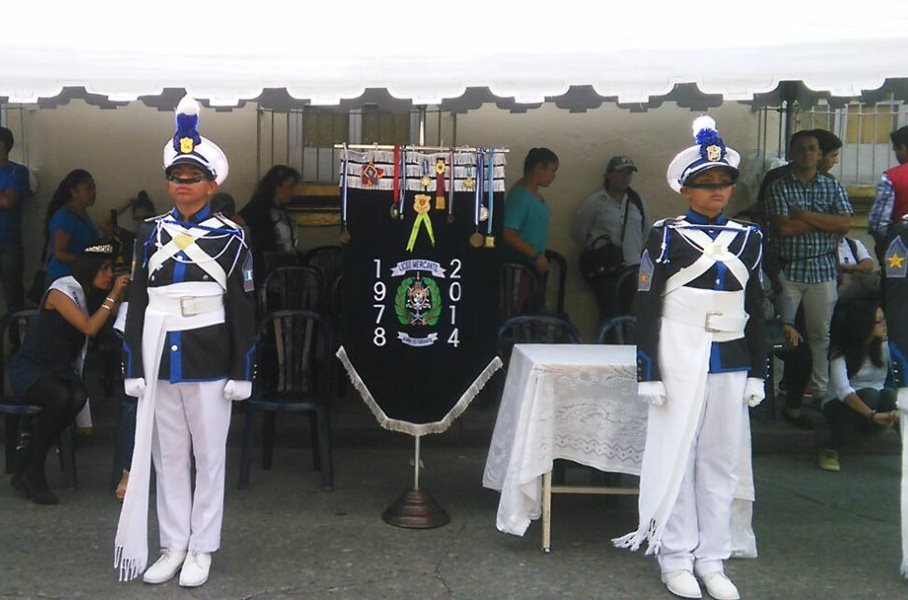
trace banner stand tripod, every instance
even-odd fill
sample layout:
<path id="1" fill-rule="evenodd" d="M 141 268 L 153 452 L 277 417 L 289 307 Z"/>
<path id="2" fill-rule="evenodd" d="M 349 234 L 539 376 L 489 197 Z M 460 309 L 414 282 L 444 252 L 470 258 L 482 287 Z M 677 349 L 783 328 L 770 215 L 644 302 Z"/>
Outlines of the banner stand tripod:
<path id="1" fill-rule="evenodd" d="M 446 511 L 441 507 L 427 490 L 421 489 L 419 484 L 420 460 L 420 435 L 415 435 L 414 476 L 414 482 L 412 487 L 406 489 L 382 514 L 382 519 L 387 523 L 398 527 L 416 529 L 429 529 L 443 526 L 450 522 L 450 518 Z"/>

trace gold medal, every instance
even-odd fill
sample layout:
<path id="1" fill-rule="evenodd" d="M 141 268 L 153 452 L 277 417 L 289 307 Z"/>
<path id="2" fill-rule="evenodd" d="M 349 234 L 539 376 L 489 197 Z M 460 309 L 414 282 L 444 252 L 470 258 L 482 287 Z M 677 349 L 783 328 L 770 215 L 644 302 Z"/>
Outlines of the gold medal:
<path id="1" fill-rule="evenodd" d="M 496 248 L 495 247 L 495 237 L 490 235 L 484 237 L 484 247 L 490 249 Z"/>
<path id="2" fill-rule="evenodd" d="M 446 210 L 446 199 L 444 195 L 436 195 L 435 202 L 435 210 Z"/>
<path id="3" fill-rule="evenodd" d="M 475 187 L 475 181 L 472 175 L 468 175 L 464 181 L 463 185 L 466 191 L 473 191 Z"/>
<path id="4" fill-rule="evenodd" d="M 479 248 L 483 246 L 484 240 L 484 236 L 477 232 L 476 232 L 469 237 L 469 242 L 471 246 L 475 248 Z"/>

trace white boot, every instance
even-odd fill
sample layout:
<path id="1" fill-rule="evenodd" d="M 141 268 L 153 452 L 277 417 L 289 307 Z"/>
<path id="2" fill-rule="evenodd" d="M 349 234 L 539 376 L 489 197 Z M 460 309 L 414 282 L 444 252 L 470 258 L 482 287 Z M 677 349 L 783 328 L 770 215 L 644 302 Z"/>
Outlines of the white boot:
<path id="1" fill-rule="evenodd" d="M 736 587 L 727 576 L 720 572 L 715 572 L 707 575 L 702 578 L 704 584 L 710 596 L 716 600 L 739 600 L 740 596 Z"/>
<path id="2" fill-rule="evenodd" d="M 702 593 L 698 583 L 692 572 L 688 570 L 680 570 L 662 574 L 662 580 L 666 585 L 667 589 L 673 594 L 682 598 L 697 599 L 702 598 Z"/>
<path id="3" fill-rule="evenodd" d="M 186 557 L 181 571 L 179 583 L 181 587 L 197 587 L 203 585 L 208 579 L 211 561 L 211 557 L 210 553 L 196 552 L 190 552 Z"/>
<path id="4" fill-rule="evenodd" d="M 150 584 L 158 584 L 166 582 L 173 578 L 177 571 L 183 563 L 186 556 L 186 551 L 176 551 L 164 549 L 158 560 L 149 568 L 145 572 L 143 576 L 143 581 Z"/>

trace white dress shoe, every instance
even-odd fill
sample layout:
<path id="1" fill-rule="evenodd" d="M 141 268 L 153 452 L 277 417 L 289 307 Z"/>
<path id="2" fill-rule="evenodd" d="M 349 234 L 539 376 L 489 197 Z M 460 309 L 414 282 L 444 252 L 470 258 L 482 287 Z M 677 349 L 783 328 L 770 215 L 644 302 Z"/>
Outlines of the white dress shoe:
<path id="1" fill-rule="evenodd" d="M 716 600 L 739 600 L 740 596 L 736 587 L 727 576 L 719 572 L 714 572 L 702 578 L 708 592 L 710 596 Z"/>
<path id="2" fill-rule="evenodd" d="M 183 563 L 186 556 L 186 551 L 176 551 L 165 549 L 157 561 L 143 573 L 143 581 L 152 584 L 158 584 L 166 582 L 172 579 Z"/>
<path id="3" fill-rule="evenodd" d="M 197 587 L 203 585 L 208 579 L 211 561 L 211 557 L 210 553 L 196 552 L 190 552 L 186 557 L 180 574 L 179 585 L 183 587 Z"/>
<path id="4" fill-rule="evenodd" d="M 702 597 L 701 590 L 697 581 L 692 572 L 687 570 L 680 570 L 662 574 L 662 580 L 671 594 L 684 598 L 698 599 Z"/>

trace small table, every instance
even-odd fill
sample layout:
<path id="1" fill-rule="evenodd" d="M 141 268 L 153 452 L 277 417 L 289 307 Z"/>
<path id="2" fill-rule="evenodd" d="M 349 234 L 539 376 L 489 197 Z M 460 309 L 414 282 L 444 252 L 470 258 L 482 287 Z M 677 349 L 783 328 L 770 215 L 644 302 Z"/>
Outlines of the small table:
<path id="1" fill-rule="evenodd" d="M 523 536 L 531 520 L 543 516 L 543 551 L 550 550 L 550 493 L 636 494 L 638 490 L 629 488 L 574 486 L 551 486 L 551 472 L 554 459 L 565 459 L 600 470 L 639 476 L 645 442 L 648 405 L 637 398 L 636 351 L 635 346 L 520 344 L 514 347 L 483 478 L 483 486 L 501 492 L 496 522 L 499 531 Z"/>

